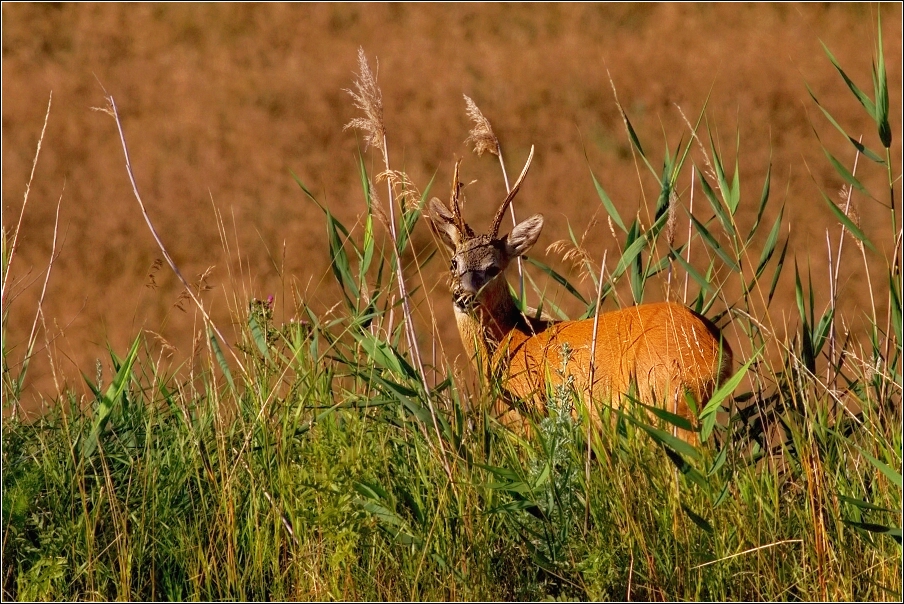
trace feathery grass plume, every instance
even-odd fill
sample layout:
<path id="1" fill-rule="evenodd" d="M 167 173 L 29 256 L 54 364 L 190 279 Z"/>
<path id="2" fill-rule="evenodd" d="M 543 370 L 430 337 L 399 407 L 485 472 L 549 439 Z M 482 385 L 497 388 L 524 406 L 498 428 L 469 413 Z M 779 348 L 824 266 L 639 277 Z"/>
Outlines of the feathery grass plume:
<path id="1" fill-rule="evenodd" d="M 463 95 L 466 103 L 466 112 L 468 116 L 474 123 L 474 127 L 470 130 L 469 136 L 464 143 L 474 143 L 474 152 L 480 157 L 485 151 L 500 157 L 500 145 L 493 131 L 490 123 L 470 97 Z"/>
<path id="2" fill-rule="evenodd" d="M 363 47 L 359 47 L 358 53 L 359 73 L 357 78 L 354 82 L 355 91 L 348 89 L 344 89 L 353 98 L 354 106 L 363 111 L 365 117 L 353 118 L 343 129 L 357 128 L 366 134 L 365 141 L 367 146 L 373 146 L 384 152 L 385 129 L 383 114 L 382 94 L 376 82 L 376 77 L 370 69 L 365 55 Z"/>

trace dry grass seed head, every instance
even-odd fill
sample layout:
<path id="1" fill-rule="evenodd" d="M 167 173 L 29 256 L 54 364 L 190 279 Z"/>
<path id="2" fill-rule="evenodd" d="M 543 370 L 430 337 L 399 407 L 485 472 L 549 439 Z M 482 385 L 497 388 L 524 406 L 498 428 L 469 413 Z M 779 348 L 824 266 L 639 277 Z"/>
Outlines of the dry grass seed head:
<path id="1" fill-rule="evenodd" d="M 203 273 L 199 274 L 195 287 L 197 292 L 199 293 L 211 290 L 213 287 L 208 283 L 208 279 L 215 267 L 212 265 L 207 268 Z"/>
<path id="2" fill-rule="evenodd" d="M 159 258 L 157 258 L 152 265 L 147 276 L 149 280 L 145 283 L 145 287 L 152 289 L 157 289 L 158 285 L 157 285 L 155 277 L 157 273 L 162 266 L 163 261 Z"/>
<path id="3" fill-rule="evenodd" d="M 719 181 L 708 154 L 704 145 L 700 139 L 694 127 L 688 119 L 679 104 L 675 103 L 675 105 L 689 129 L 694 140 L 696 141 L 704 159 L 704 162 L 707 166 L 706 175 L 718 185 Z"/>
<path id="4" fill-rule="evenodd" d="M 584 282 L 590 275 L 589 268 L 591 259 L 586 249 L 571 242 L 563 239 L 552 243 L 547 247 L 546 252 L 547 255 L 551 253 L 560 254 L 563 261 L 571 264 L 574 270 L 578 271 L 580 282 Z"/>
<path id="5" fill-rule="evenodd" d="M 580 243 L 576 245 L 570 241 L 565 239 L 559 240 L 549 245 L 546 250 L 547 255 L 551 253 L 560 254 L 564 262 L 571 263 L 572 267 L 578 272 L 580 281 L 583 282 L 591 276 L 590 272 L 592 264 L 592 259 L 585 246 L 585 241 L 589 234 L 599 222 L 599 209 L 597 209 L 584 231 L 581 237 Z"/>
<path id="6" fill-rule="evenodd" d="M 388 231 L 391 231 L 389 219 L 384 210 L 382 204 L 382 202 L 373 183 L 369 181 L 368 183 L 371 200 L 371 210 L 374 217 Z"/>
<path id="7" fill-rule="evenodd" d="M 364 118 L 353 118 L 343 129 L 356 128 L 366 133 L 365 142 L 367 146 L 372 145 L 380 150 L 384 150 L 384 142 L 385 128 L 383 118 L 382 94 L 376 82 L 376 77 L 370 69 L 363 48 L 359 48 L 358 53 L 359 73 L 354 83 L 355 90 L 344 89 L 353 99 L 355 107 L 364 112 Z"/>
<path id="8" fill-rule="evenodd" d="M 167 355 L 165 356 L 170 357 L 177 352 L 177 348 L 157 332 L 147 329 L 146 328 L 145 333 L 150 334 L 153 338 L 161 347 L 161 353 Z"/>
<path id="9" fill-rule="evenodd" d="M 666 227 L 666 239 L 670 247 L 674 247 L 675 235 L 675 229 L 677 221 L 677 212 L 678 198 L 677 194 L 673 188 L 670 192 L 668 210 L 668 217 Z"/>
<path id="10" fill-rule="evenodd" d="M 857 206 L 851 196 L 851 190 L 849 185 L 845 185 L 840 188 L 839 195 L 842 202 L 844 202 L 844 211 L 846 216 L 853 222 L 856 227 L 861 228 L 861 217 Z M 853 237 L 857 246 L 862 252 L 863 246 L 863 242 L 857 237 Z"/>
<path id="11" fill-rule="evenodd" d="M 413 209 L 417 209 L 420 205 L 421 194 L 412 181 L 405 172 L 396 170 L 387 170 L 376 175 L 376 182 L 389 182 L 403 210 L 407 211 Z"/>
<path id="12" fill-rule="evenodd" d="M 499 156 L 499 145 L 498 140 L 494 134 L 490 123 L 470 97 L 463 95 L 466 103 L 466 112 L 468 116 L 474 123 L 474 127 L 470 130 L 469 136 L 464 143 L 474 143 L 474 152 L 479 156 L 488 151 L 492 154 Z"/>

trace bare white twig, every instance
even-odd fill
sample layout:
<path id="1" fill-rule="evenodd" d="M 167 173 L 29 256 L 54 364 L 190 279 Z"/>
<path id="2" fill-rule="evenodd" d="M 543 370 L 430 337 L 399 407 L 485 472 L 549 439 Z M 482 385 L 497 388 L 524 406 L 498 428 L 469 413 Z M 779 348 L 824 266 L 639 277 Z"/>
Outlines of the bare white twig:
<path id="1" fill-rule="evenodd" d="M 146 223 L 163 255 L 171 269 L 183 285 L 191 298 L 198 308 L 208 325 L 227 348 L 243 373 L 247 373 L 241 361 L 206 311 L 201 301 L 195 294 L 192 288 L 182 274 L 165 247 L 151 220 L 141 197 L 134 177 L 129 154 L 120 118 L 112 95 L 106 95 L 108 108 L 100 110 L 109 114 L 115 119 L 124 155 L 127 173 L 132 187 L 133 193 L 139 205 Z"/>
<path id="2" fill-rule="evenodd" d="M 829 351 L 831 362 L 827 368 L 828 372 L 836 360 L 836 353 L 837 337 L 836 320 L 837 284 L 846 229 L 842 223 L 840 231 L 835 262 L 834 274 L 832 270 L 831 247 L 828 230 L 826 230 L 826 236 L 829 253 L 830 303 L 833 310 L 829 335 Z M 846 192 L 846 201 L 844 211 L 845 217 L 850 215 L 853 187 L 848 184 Z M 852 176 L 856 176 L 860 153 L 858 149 L 855 153 Z M 830 379 L 827 372 L 827 379 Z M 862 135 L 859 140 L 862 141 Z"/>
<path id="3" fill-rule="evenodd" d="M 597 333 L 602 291 L 602 286 L 604 279 L 606 262 L 608 250 L 605 249 L 601 265 L 600 276 L 598 282 L 598 289 L 596 299 L 596 305 L 594 313 L 593 330 L 593 337 L 591 342 L 589 383 L 589 387 L 592 389 L 596 369 L 595 356 L 597 341 Z"/>
<path id="4" fill-rule="evenodd" d="M 695 166 L 691 165 L 691 186 L 689 202 L 688 238 L 687 249 L 687 260 L 689 265 L 691 262 L 691 254 L 692 230 L 693 222 L 691 218 L 693 215 L 693 208 L 695 188 Z M 687 304 L 689 273 L 685 271 L 684 291 L 682 303 Z"/>

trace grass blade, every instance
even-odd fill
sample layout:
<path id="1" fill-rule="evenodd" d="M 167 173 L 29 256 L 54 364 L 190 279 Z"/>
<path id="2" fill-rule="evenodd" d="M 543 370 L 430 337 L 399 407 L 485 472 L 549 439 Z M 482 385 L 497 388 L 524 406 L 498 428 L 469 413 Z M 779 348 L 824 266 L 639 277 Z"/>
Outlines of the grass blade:
<path id="1" fill-rule="evenodd" d="M 101 399 L 98 406 L 92 427 L 87 438 L 81 444 L 80 450 L 82 458 L 90 457 L 97 448 L 100 436 L 116 406 L 121 402 L 123 394 L 132 376 L 132 369 L 137 357 L 138 348 L 141 341 L 140 335 L 134 341 L 126 357 L 120 365 L 113 381 Z"/>
<path id="2" fill-rule="evenodd" d="M 822 106 L 808 85 L 806 85 L 808 91 L 811 97 L 823 114 L 836 129 L 863 155 L 878 164 L 885 165 L 885 160 L 873 151 L 868 148 L 859 141 L 849 135 L 826 109 Z"/>
<path id="3" fill-rule="evenodd" d="M 214 332 L 210 329 L 208 329 L 208 336 L 216 358 L 219 365 L 230 386 L 231 390 L 235 392 L 235 384 L 231 372 L 227 363 L 225 357 Z"/>
<path id="4" fill-rule="evenodd" d="M 591 170 L 591 176 L 598 195 L 607 212 L 608 216 L 612 218 L 613 222 L 624 232 L 628 230 L 623 221 L 619 213 L 615 207 L 611 199 L 602 187 Z"/>
<path id="5" fill-rule="evenodd" d="M 759 356 L 764 348 L 761 348 L 754 352 L 745 364 L 741 366 L 735 374 L 718 387 L 712 395 L 704 408 L 701 412 L 699 418 L 704 421 L 712 418 L 712 422 L 715 422 L 716 413 L 726 399 L 732 394 L 746 374 L 752 364 Z M 704 429 L 705 438 L 712 429 L 711 424 L 708 431 Z"/>
<path id="6" fill-rule="evenodd" d="M 722 206 L 722 202 L 720 202 L 701 170 L 697 170 L 702 189 L 706 198 L 710 204 L 727 234 L 731 234 L 733 230 L 730 218 Z"/>
<path id="7" fill-rule="evenodd" d="M 545 264 L 528 256 L 522 256 L 526 261 L 540 269 L 546 273 L 575 297 L 585 305 L 589 304 L 575 287 L 570 284 L 567 279 Z"/>
<path id="8" fill-rule="evenodd" d="M 820 191 L 823 198 L 836 217 L 849 232 L 858 240 L 872 250 L 876 252 L 876 249 L 860 228 L 845 214 L 843 210 L 834 203 L 824 192 Z"/>
<path id="9" fill-rule="evenodd" d="M 730 254 L 728 254 L 703 224 L 692 215 L 690 217 L 695 227 L 706 243 L 723 261 L 733 272 L 740 272 L 740 268 Z"/>
<path id="10" fill-rule="evenodd" d="M 870 116 L 876 119 L 876 106 L 870 98 L 856 86 L 843 70 L 834 56 L 828 48 L 825 43 L 820 41 L 825 52 L 831 62 L 842 78 L 864 108 L 866 109 Z"/>

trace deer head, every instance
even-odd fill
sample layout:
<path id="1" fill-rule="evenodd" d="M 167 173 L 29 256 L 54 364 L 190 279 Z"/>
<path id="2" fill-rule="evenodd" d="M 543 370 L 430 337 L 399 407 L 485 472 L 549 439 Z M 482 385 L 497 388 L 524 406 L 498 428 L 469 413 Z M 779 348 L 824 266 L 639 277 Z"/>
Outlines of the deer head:
<path id="1" fill-rule="evenodd" d="M 454 302 L 459 311 L 466 311 L 477 303 L 494 306 L 501 302 L 497 297 L 510 298 L 502 275 L 513 260 L 527 252 L 538 240 L 543 224 L 543 215 L 537 214 L 517 224 L 508 235 L 499 238 L 498 233 L 504 213 L 516 195 L 531 164 L 533 153 L 532 148 L 524 169 L 513 187 L 495 214 L 490 232 L 478 235 L 462 218 L 459 200 L 462 185 L 459 181 L 460 160 L 456 162 L 449 207 L 444 206 L 438 198 L 431 199 L 429 217 L 436 232 L 452 253 L 450 276 Z"/>

